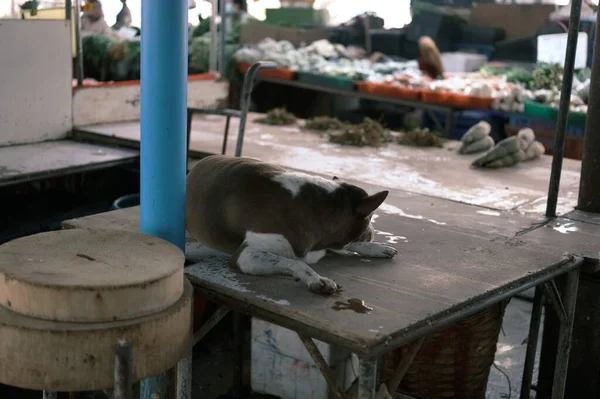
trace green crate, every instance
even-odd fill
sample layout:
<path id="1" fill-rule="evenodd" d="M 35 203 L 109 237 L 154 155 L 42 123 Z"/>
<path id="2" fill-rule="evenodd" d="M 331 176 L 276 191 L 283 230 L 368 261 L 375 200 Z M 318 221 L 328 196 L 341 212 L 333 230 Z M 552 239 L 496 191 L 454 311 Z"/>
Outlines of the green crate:
<path id="1" fill-rule="evenodd" d="M 319 9 L 286 7 L 287 8 L 282 8 L 266 9 L 266 22 L 272 24 L 289 27 L 312 26 L 317 27 L 324 26 L 328 23 L 329 15 L 327 11 Z"/>
<path id="2" fill-rule="evenodd" d="M 341 77 L 330 76 L 306 72 L 298 72 L 297 77 L 297 81 L 302 82 L 309 84 L 332 88 L 342 90 L 346 90 L 351 91 L 355 90 L 354 82 L 350 79 Z"/>
<path id="3" fill-rule="evenodd" d="M 536 118 L 549 120 L 555 122 L 558 118 L 558 109 L 550 106 L 532 101 L 524 101 L 524 114 Z M 568 112 L 568 125 L 574 127 L 581 128 L 585 128 L 586 120 L 586 113 L 576 112 Z"/>

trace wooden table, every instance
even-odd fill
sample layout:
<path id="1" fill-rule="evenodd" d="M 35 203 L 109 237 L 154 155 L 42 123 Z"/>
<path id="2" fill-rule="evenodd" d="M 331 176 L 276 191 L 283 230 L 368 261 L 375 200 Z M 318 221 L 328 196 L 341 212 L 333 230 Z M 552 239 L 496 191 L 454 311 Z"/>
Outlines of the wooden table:
<path id="1" fill-rule="evenodd" d="M 131 163 L 139 159 L 139 152 L 134 150 L 110 147 L 104 145 L 81 143 L 68 140 L 55 141 L 4 147 L 0 147 L 0 186 L 4 186 L 68 174 L 96 170 Z"/>
<path id="2" fill-rule="evenodd" d="M 306 287 L 290 278 L 247 276 L 227 268 L 226 256 L 203 248 L 190 239 L 186 249 L 186 256 L 191 265 L 186 268 L 186 276 L 202 294 L 229 309 L 262 319 L 297 332 L 335 393 L 338 385 L 327 366 L 315 351 L 311 337 L 346 348 L 360 356 L 359 398 L 375 398 L 377 358 L 401 346 L 417 342 L 428 334 L 532 287 L 542 284 L 558 296 L 549 298 L 564 314 L 560 335 L 566 344 L 559 348 L 555 378 L 555 398 L 563 397 L 579 270 L 583 261 L 582 257 L 542 249 L 496 233 L 482 234 L 481 230 L 459 223 L 454 211 L 468 215 L 470 206 L 443 201 L 451 207 L 445 213 L 433 212 L 428 216 L 404 211 L 405 195 L 393 189 L 386 202 L 377 212 L 375 227 L 378 231 L 377 240 L 391 242 L 400 252 L 391 260 L 367 260 L 356 257 L 328 256 L 313 267 L 317 272 L 333 279 L 344 289 L 334 297 L 325 297 L 309 292 Z M 139 227 L 139 208 L 135 207 L 63 222 L 64 228 L 105 228 L 137 231 Z M 373 311 L 367 315 L 333 308 L 336 301 L 345 302 L 352 298 L 362 299 Z M 561 299 L 552 279 L 566 273 L 570 282 Z M 228 311 L 221 309 L 199 333 L 204 334 Z M 532 362 L 535 355 L 528 352 L 527 362 Z M 536 342 L 537 337 L 530 337 L 530 341 Z"/>

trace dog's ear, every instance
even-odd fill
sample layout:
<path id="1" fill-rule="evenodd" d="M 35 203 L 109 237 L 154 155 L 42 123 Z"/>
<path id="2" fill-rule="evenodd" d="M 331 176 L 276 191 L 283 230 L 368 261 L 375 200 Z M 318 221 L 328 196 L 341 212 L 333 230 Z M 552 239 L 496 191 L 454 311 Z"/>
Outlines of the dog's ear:
<path id="1" fill-rule="evenodd" d="M 333 176 L 332 180 L 335 180 L 333 181 L 338 180 L 338 177 L 337 176 Z"/>
<path id="2" fill-rule="evenodd" d="M 387 191 L 382 191 L 372 195 L 364 198 L 359 201 L 355 209 L 356 213 L 362 217 L 368 217 L 373 212 L 384 202 L 390 192 L 386 190 Z"/>

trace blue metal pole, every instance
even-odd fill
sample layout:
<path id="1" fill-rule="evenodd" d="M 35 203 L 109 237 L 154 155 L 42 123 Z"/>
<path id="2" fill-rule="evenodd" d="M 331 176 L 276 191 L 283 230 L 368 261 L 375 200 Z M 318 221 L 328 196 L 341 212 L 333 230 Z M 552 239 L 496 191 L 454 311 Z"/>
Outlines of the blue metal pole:
<path id="1" fill-rule="evenodd" d="M 141 211 L 140 227 L 142 233 L 165 239 L 178 246 L 183 250 L 185 245 L 185 194 L 186 160 L 187 83 L 187 0 L 142 0 L 141 57 Z"/>
<path id="2" fill-rule="evenodd" d="M 187 0 L 142 0 L 141 52 L 141 148 L 140 232 L 164 239 L 185 250 L 185 189 L 186 167 L 187 75 L 188 30 L 187 23 Z M 140 388 L 142 398 L 175 399 L 176 393 L 175 369 L 171 369 L 161 375 L 142 381 Z"/>

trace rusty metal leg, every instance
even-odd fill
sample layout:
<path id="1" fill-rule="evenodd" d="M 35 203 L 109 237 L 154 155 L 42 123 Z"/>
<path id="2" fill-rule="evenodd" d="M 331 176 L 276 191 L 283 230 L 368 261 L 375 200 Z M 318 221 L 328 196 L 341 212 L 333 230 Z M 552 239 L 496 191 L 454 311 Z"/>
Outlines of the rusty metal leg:
<path id="1" fill-rule="evenodd" d="M 358 395 L 357 399 L 375 399 L 376 392 L 377 378 L 377 359 L 360 359 L 358 382 Z"/>
<path id="2" fill-rule="evenodd" d="M 224 132 L 222 147 L 222 155 L 225 155 L 227 150 L 228 138 L 230 123 L 231 116 L 226 116 L 226 120 Z"/>
<path id="3" fill-rule="evenodd" d="M 307 350 L 309 354 L 314 361 L 329 385 L 329 389 L 333 398 L 344 399 L 344 390 L 331 370 L 325 359 L 323 357 L 313 340 L 309 337 L 297 332 L 297 334 Z"/>
<path id="4" fill-rule="evenodd" d="M 243 373 L 244 359 L 244 341 L 243 337 L 244 333 L 243 322 L 244 315 L 238 312 L 234 312 L 233 315 L 233 358 L 234 364 L 232 389 L 231 390 L 233 397 L 238 398 L 243 398 L 244 392 L 244 377 Z"/>
<path id="5" fill-rule="evenodd" d="M 558 345 L 552 392 L 552 399 L 562 399 L 564 396 L 566 384 L 569 360 L 572 341 L 572 335 L 576 305 L 579 282 L 579 275 L 580 271 L 578 267 L 577 269 L 570 271 L 567 275 L 567 279 L 562 298 L 566 315 L 566 320 L 561 323 L 559 331 Z"/>
<path id="6" fill-rule="evenodd" d="M 133 369 L 132 348 L 130 344 L 124 340 L 120 340 L 117 344 L 114 369 L 114 385 L 113 394 L 114 399 L 132 399 L 133 379 Z"/>
<path id="7" fill-rule="evenodd" d="M 522 382 L 521 386 L 520 399 L 529 399 L 530 395 L 531 385 L 537 347 L 542 311 L 543 296 L 542 289 L 539 285 L 535 290 L 533 301 L 527 344 L 526 354 L 523 372 Z"/>
<path id="8" fill-rule="evenodd" d="M 194 346 L 204 338 L 212 329 L 231 311 L 225 307 L 219 307 L 215 312 L 200 328 L 193 336 L 193 341 L 192 345 Z"/>
<path id="9" fill-rule="evenodd" d="M 244 79 L 241 96 L 241 111 L 235 156 L 241 157 L 245 131 L 245 126 L 250 104 L 252 89 L 253 91 L 255 77 L 259 69 L 272 69 L 276 68 L 276 64 L 269 62 L 258 62 L 253 64 L 246 73 Z"/>
<path id="10" fill-rule="evenodd" d="M 567 314 L 559 292 L 554 281 L 552 281 L 543 284 L 542 287 L 544 294 L 552 304 L 557 314 L 559 321 L 562 323 L 566 322 Z"/>
<path id="11" fill-rule="evenodd" d="M 397 366 L 394 372 L 387 385 L 388 391 L 391 395 L 397 390 L 402 380 L 408 369 L 422 345 L 422 344 L 425 339 L 425 336 L 409 344 L 409 345 L 405 354 L 400 362 Z"/>
<path id="12" fill-rule="evenodd" d="M 54 391 L 43 391 L 43 399 L 58 399 L 58 393 Z"/>
<path id="13" fill-rule="evenodd" d="M 188 355 L 178 362 L 177 367 L 177 399 L 191 399 L 192 387 L 192 353 L 191 349 Z"/>

